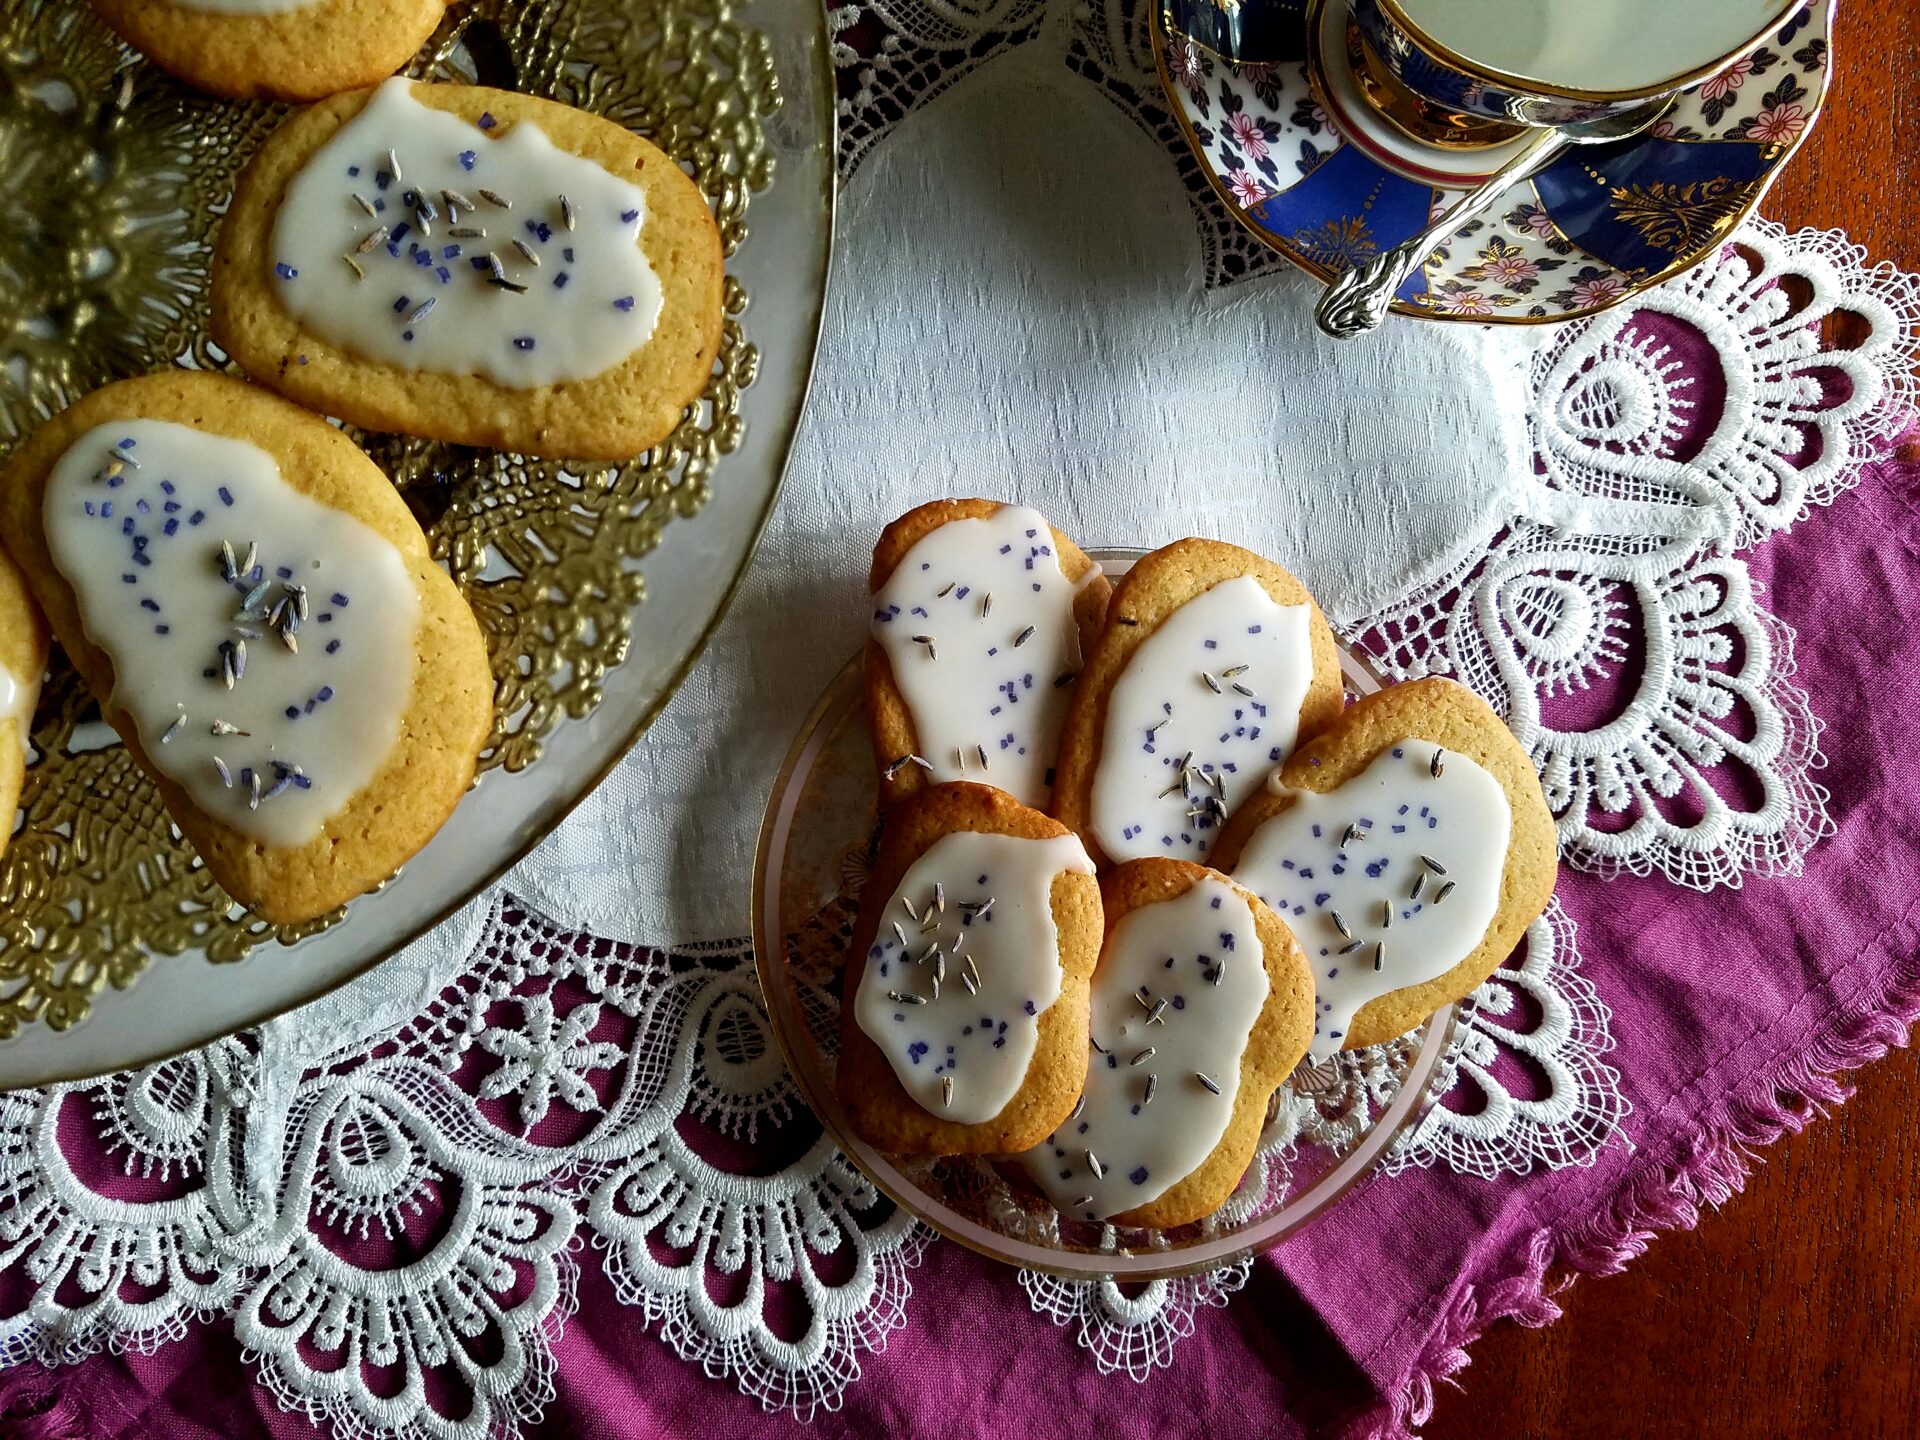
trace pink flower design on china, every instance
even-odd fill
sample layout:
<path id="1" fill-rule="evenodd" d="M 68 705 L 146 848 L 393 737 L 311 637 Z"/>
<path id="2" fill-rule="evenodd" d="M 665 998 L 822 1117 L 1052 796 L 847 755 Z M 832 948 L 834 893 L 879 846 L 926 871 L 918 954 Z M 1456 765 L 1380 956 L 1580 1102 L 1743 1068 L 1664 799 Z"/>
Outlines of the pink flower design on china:
<path id="1" fill-rule="evenodd" d="M 1608 305 L 1620 299 L 1627 293 L 1624 283 L 1612 277 L 1601 277 L 1580 282 L 1572 288 L 1573 304 L 1575 308 Z"/>
<path id="2" fill-rule="evenodd" d="M 1751 58 L 1742 58 L 1731 66 L 1704 82 L 1697 92 L 1702 99 L 1710 100 L 1719 98 L 1741 88 L 1747 74 L 1752 73 L 1753 65 Z"/>
<path id="3" fill-rule="evenodd" d="M 1249 208 L 1268 197 L 1270 191 L 1259 177 L 1244 169 L 1235 169 L 1229 174 L 1228 183 L 1234 196 L 1244 208 Z"/>
<path id="4" fill-rule="evenodd" d="M 1485 294 L 1475 289 L 1441 294 L 1436 303 L 1436 308 L 1446 314 L 1480 316 L 1493 314 L 1494 308 L 1492 300 Z"/>
<path id="5" fill-rule="evenodd" d="M 1244 150 L 1249 158 L 1256 160 L 1264 158 L 1269 152 L 1268 143 L 1260 123 L 1244 110 L 1230 115 L 1226 121 L 1226 127 L 1233 140 Z"/>
<path id="6" fill-rule="evenodd" d="M 1170 48 L 1167 59 L 1168 68 L 1174 79 L 1191 92 L 1197 95 L 1204 91 L 1206 77 L 1201 53 L 1196 43 L 1189 39 L 1186 43 L 1176 45 Z"/>
<path id="7" fill-rule="evenodd" d="M 1805 108 L 1797 103 L 1789 103 L 1772 107 L 1762 111 L 1747 122 L 1745 134 L 1748 139 L 1777 143 L 1786 143 L 1796 138 L 1806 126 L 1809 116 Z"/>
<path id="8" fill-rule="evenodd" d="M 1540 268 L 1536 263 L 1517 253 L 1507 252 L 1486 261 L 1481 268 L 1485 277 L 1506 286 L 1511 286 L 1516 282 L 1534 278 L 1540 274 Z"/>
<path id="9" fill-rule="evenodd" d="M 1671 118 L 1662 118 L 1654 123 L 1649 129 L 1648 134 L 1654 138 L 1671 139 L 1676 132 L 1676 128 Z"/>
<path id="10" fill-rule="evenodd" d="M 1540 205 L 1526 204 L 1519 207 L 1510 218 L 1517 228 L 1525 233 L 1541 239 L 1554 239 L 1559 232 L 1550 214 Z"/>

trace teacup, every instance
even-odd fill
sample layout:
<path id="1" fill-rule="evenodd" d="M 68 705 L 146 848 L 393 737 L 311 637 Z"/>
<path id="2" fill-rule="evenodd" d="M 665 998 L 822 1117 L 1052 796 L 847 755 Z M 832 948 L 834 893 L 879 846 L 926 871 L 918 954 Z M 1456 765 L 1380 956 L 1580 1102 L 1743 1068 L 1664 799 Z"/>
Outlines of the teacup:
<path id="1" fill-rule="evenodd" d="M 1587 121 L 1637 107 L 1706 80 L 1739 61 L 1781 27 L 1808 0 L 1349 0 L 1363 63 L 1385 91 L 1399 90 L 1464 123 L 1497 127 L 1562 125 Z"/>

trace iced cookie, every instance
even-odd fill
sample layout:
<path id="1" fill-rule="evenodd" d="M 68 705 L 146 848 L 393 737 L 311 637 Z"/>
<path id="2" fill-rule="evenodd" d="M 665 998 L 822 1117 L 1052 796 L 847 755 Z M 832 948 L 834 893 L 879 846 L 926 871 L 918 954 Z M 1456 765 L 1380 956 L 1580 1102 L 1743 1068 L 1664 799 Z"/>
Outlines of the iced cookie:
<path id="1" fill-rule="evenodd" d="M 91 0 L 94 9 L 126 42 L 161 67 L 193 86 L 225 97 L 303 102 L 376 83 L 405 65 L 433 32 L 447 6 L 447 0 Z"/>
<path id="2" fill-rule="evenodd" d="M 1112 596 L 1107 623 L 1076 688 L 1063 734 L 1052 813 L 1075 829 L 1102 864 L 1159 855 L 1205 863 L 1220 826 L 1302 739 L 1316 733 L 1340 714 L 1344 693 L 1334 639 L 1317 606 L 1301 582 L 1275 563 L 1223 542 L 1188 538 L 1145 556 L 1123 577 Z"/>
<path id="3" fill-rule="evenodd" d="M 1313 1030 L 1313 985 L 1305 958 L 1289 929 L 1266 905 L 1219 874 L 1189 862 L 1155 858 L 1130 862 L 1108 873 L 1100 883 L 1107 931 L 1091 990 L 1091 1058 L 1085 1089 L 1065 1124 L 1021 1161 L 1027 1175 L 1066 1217 L 1152 1227 L 1175 1227 L 1208 1216 L 1230 1196 L 1253 1157 L 1271 1097 L 1303 1055 Z"/>
<path id="4" fill-rule="evenodd" d="M 13 829 L 28 754 L 31 725 L 46 664 L 48 643 L 45 626 L 19 569 L 0 550 L 0 853 L 4 853 Z"/>
<path id="5" fill-rule="evenodd" d="M 628 459 L 669 436 L 710 377 L 722 330 L 722 255 L 718 231 L 699 189 L 666 154 L 615 123 L 551 101 L 491 89 L 393 80 L 374 90 L 340 95 L 292 115 L 263 145 L 245 172 L 222 227 L 213 263 L 211 331 L 253 378 L 311 408 L 365 427 L 532 454 L 587 460 Z"/>
<path id="6" fill-rule="evenodd" d="M 843 983 L 839 1093 L 859 1134 L 881 1150 L 909 1154 L 1014 1153 L 1031 1148 L 1059 1125 L 1079 1094 L 1087 1069 L 1088 984 L 1101 943 L 1101 903 L 1092 865 L 1073 833 L 987 785 L 955 783 L 925 789 L 889 813 L 854 931 Z"/>
<path id="7" fill-rule="evenodd" d="M 1314 1058 L 1382 1042 L 1414 1028 L 1441 1004 L 1468 996 L 1501 964 L 1551 899 L 1557 872 L 1555 827 L 1529 756 L 1487 704 L 1463 685 L 1435 677 L 1399 684 L 1361 700 L 1330 728 L 1301 747 L 1264 788 L 1235 813 L 1216 845 L 1215 862 L 1284 917 L 1306 951 L 1316 987 Z"/>
<path id="8" fill-rule="evenodd" d="M 1051 790 L 1058 738 L 1082 655 L 1097 635 L 1111 590 L 1097 563 L 1029 507 L 969 499 L 936 501 L 916 508 L 888 525 L 876 546 L 869 581 L 874 605 L 866 654 L 866 707 L 886 801 L 896 800 L 931 784 L 960 779 L 996 786 L 1028 805 L 1044 808 Z"/>
<path id="9" fill-rule="evenodd" d="M 382 882 L 432 837 L 469 785 L 492 718 L 490 665 L 479 627 L 458 590 L 432 560 L 425 537 L 387 478 L 344 434 L 317 417 L 238 380 L 189 370 L 117 382 L 86 397 L 41 428 L 14 455 L 0 484 L 0 525 L 63 647 L 215 878 L 234 899 L 276 925 L 314 919 Z"/>

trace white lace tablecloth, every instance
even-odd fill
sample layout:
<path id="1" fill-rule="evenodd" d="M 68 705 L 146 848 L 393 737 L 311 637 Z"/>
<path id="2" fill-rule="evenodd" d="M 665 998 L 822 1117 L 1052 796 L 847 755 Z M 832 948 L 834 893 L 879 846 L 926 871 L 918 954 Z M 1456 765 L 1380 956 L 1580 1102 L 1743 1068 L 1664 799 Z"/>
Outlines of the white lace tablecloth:
<path id="1" fill-rule="evenodd" d="M 929 496 L 984 494 L 1037 505 L 1085 545 L 1156 545 L 1186 534 L 1218 535 L 1275 556 L 1313 584 L 1334 623 L 1400 672 L 1457 674 L 1498 705 L 1541 766 L 1571 865 L 1659 874 L 1700 889 L 1793 869 L 1826 827 L 1817 723 L 1793 682 L 1792 646 L 1737 556 L 1844 488 L 1903 397 L 1919 305 L 1911 279 L 1872 269 L 1840 238 L 1751 225 L 1731 255 L 1604 317 L 1565 329 L 1483 329 L 1391 322 L 1371 340 L 1337 346 L 1310 326 L 1311 285 L 1256 248 L 1199 188 L 1153 81 L 1141 6 L 1116 0 L 873 0 L 837 7 L 845 185 L 837 273 L 811 406 L 781 502 L 747 583 L 713 645 L 649 734 L 598 792 L 491 896 L 352 988 L 255 1032 L 114 1080 L 0 1098 L 0 1266 L 33 1286 L 33 1303 L 0 1326 L 0 1360 L 69 1361 L 106 1346 L 153 1348 L 211 1315 L 230 1315 L 262 1383 L 343 1433 L 477 1436 L 520 1428 L 552 1394 L 551 1345 L 581 1265 L 598 1266 L 679 1355 L 802 1417 L 833 1403 L 909 1305 L 908 1273 L 929 1237 L 895 1214 L 869 1225 L 870 1187 L 824 1140 L 770 1173 L 726 1164 L 682 1134 L 686 1117 L 744 1146 L 793 1117 L 798 1101 L 770 1040 L 748 962 L 748 876 L 762 801 L 796 725 L 863 635 L 866 554 L 885 520 Z M 1476 997 L 1443 1077 L 1486 1102 L 1435 1109 L 1390 1162 L 1482 1177 L 1589 1162 L 1622 1117 L 1604 997 L 1582 978 L 1574 926 L 1557 908 L 1535 926 L 1522 959 Z M 1075 1330 L 1099 1367 L 1147 1380 L 1205 1307 L 1230 1303 L 1245 1265 L 1143 1292 L 1024 1276 L 1035 1311 Z M 316 1336 L 404 1366 L 450 1351 L 478 1313 L 510 1338 L 498 1358 L 464 1363 L 480 1405 L 459 1424 L 311 1360 Z M 330 1235 L 400 1234 L 426 1187 L 453 1179 L 467 1198 L 435 1247 L 435 1281 L 408 1287 L 355 1265 Z M 1845 384 L 1810 388 L 1799 376 L 1821 339 L 1783 322 L 1768 294 L 1787 273 L 1865 328 L 1822 360 Z M 716 1305 L 705 1282 L 712 1273 L 802 1285 L 817 1322 L 791 1343 L 748 1307 Z M 1736 762 L 1761 780 L 1765 803 L 1739 810 L 1700 784 L 1701 804 L 1624 830 L 1609 818 Z M 1705 388 L 1725 392 L 1724 417 L 1685 468 L 1658 457 L 1659 442 Z M 1612 678 L 1638 635 L 1650 660 L 1630 700 L 1583 725 L 1560 702 Z M 154 1201 L 110 1200 L 69 1160 L 75 1144 L 165 1187 Z M 1686 364 L 1626 325 L 1634 312 L 1665 314 L 1698 339 Z M 1496 1075 L 1503 1049 L 1547 1079 L 1539 1093 L 1510 1094 Z M 1712 663 L 1753 723 L 1739 734 L 1694 663 Z M 1362 1057 L 1344 1072 L 1356 1115 L 1385 1074 Z M 1740 655 L 1700 657 L 1709 627 L 1742 635 Z M 843 1247 L 858 1261 L 829 1283 L 807 1261 Z M 526 1137 L 558 1116 L 571 1122 L 561 1141 Z M 1820 459 L 1790 466 L 1811 435 Z M 535 1278 L 506 1295 L 510 1267 Z"/>

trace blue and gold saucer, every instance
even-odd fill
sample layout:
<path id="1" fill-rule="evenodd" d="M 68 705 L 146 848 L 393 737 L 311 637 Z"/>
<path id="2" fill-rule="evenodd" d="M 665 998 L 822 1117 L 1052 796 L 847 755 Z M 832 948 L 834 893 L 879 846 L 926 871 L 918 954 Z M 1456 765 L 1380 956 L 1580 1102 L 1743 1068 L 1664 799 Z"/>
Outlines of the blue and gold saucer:
<path id="1" fill-rule="evenodd" d="M 1818 0 L 1727 71 L 1681 93 L 1673 109 L 1647 133 L 1611 146 L 1572 149 L 1532 178 L 1514 184 L 1489 217 L 1466 224 L 1399 290 L 1393 309 L 1406 315 L 1484 323 L 1550 323 L 1597 312 L 1681 272 L 1716 251 L 1749 213 L 1812 128 L 1830 80 L 1829 36 L 1834 0 Z M 1237 219 L 1292 262 L 1325 281 L 1425 228 L 1431 215 L 1498 168 L 1525 136 L 1477 146 L 1422 142 L 1382 116 L 1383 97 L 1367 93 L 1345 0 L 1263 0 L 1287 25 L 1268 23 L 1266 51 L 1285 57 L 1271 63 L 1231 65 L 1193 38 L 1152 24 L 1155 61 L 1175 115 L 1213 188 Z"/>

